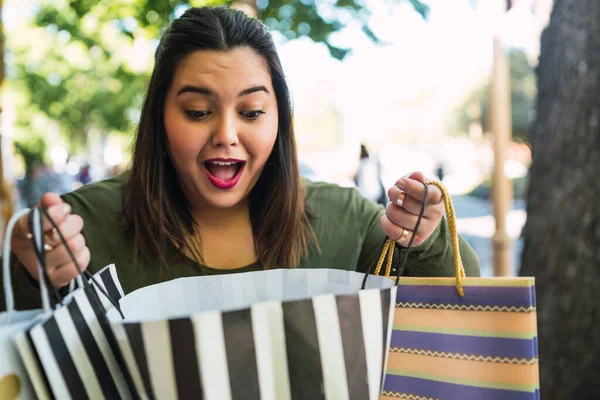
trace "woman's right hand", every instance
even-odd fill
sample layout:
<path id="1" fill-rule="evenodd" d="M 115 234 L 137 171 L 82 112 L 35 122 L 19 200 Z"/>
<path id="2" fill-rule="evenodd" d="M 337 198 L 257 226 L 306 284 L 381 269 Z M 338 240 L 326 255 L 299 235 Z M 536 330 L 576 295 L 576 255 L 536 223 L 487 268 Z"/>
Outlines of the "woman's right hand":
<path id="1" fill-rule="evenodd" d="M 49 214 L 59 228 L 82 271 L 86 269 L 90 261 L 90 252 L 81 233 L 84 222 L 80 216 L 71 214 L 71 207 L 57 195 L 52 193 L 45 193 L 38 206 L 48 208 Z M 49 221 L 43 216 L 44 240 L 47 246 L 45 251 L 47 272 L 49 278 L 55 287 L 60 288 L 64 287 L 79 274 L 77 269 L 65 247 Z M 13 252 L 32 277 L 38 279 L 37 259 L 29 233 L 28 222 L 29 215 L 25 215 L 16 223 L 13 233 L 11 244 Z"/>

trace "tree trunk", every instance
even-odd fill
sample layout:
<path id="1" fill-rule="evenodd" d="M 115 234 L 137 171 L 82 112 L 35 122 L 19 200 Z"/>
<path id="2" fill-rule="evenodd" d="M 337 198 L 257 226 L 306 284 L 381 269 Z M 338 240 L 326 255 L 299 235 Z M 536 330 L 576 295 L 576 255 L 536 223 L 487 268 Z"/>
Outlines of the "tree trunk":
<path id="1" fill-rule="evenodd" d="M 528 218 L 523 232 L 525 244 L 523 253 L 521 275 L 536 276 L 541 386 L 541 397 L 545 399 L 580 399 L 595 398 L 600 392 L 600 129 L 600 0 L 556 0 L 548 27 L 542 35 L 540 59 L 537 71 L 538 84 L 537 117 L 530 133 L 533 159 L 530 174 L 531 179 L 527 212 Z"/>

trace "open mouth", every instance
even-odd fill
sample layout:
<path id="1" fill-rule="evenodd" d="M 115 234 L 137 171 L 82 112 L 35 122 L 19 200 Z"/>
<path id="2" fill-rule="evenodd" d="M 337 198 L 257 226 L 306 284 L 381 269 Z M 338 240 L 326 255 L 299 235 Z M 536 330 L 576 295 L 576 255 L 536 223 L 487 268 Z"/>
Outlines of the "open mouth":
<path id="1" fill-rule="evenodd" d="M 214 186 L 220 189 L 229 189 L 234 187 L 239 180 L 245 165 L 245 161 L 233 159 L 212 159 L 204 162 L 205 167 L 208 179 Z"/>

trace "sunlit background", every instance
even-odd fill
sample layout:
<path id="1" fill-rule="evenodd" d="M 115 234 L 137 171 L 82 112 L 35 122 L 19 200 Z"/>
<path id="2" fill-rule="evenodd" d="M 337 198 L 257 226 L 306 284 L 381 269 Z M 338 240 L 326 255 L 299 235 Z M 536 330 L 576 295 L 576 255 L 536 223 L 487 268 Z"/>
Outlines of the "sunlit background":
<path id="1" fill-rule="evenodd" d="M 539 51 L 540 33 L 547 23 L 552 1 L 518 0 L 501 16 L 489 5 L 495 1 L 441 0 L 415 1 L 366 0 L 362 2 L 323 0 L 316 8 L 321 19 L 343 26 L 327 36 L 327 42 L 313 40 L 321 26 L 297 20 L 297 1 L 257 1 L 255 7 L 272 30 L 292 92 L 295 109 L 295 124 L 303 175 L 308 178 L 354 187 L 362 143 L 380 167 L 380 179 L 386 189 L 406 173 L 419 170 L 432 177 L 439 176 L 454 197 L 459 229 L 480 256 L 483 275 L 492 276 L 492 237 L 495 228 L 490 197 L 490 179 L 494 161 L 489 124 L 490 74 L 493 60 L 492 35 L 497 29 L 510 61 L 513 139 L 509 147 L 504 170 L 513 183 L 513 200 L 506 224 L 512 242 L 512 270 L 517 272 L 521 245 L 519 238 L 525 220 L 524 199 L 528 169 L 531 157 L 527 139 L 528 128 L 533 118 L 536 86 L 534 71 Z M 15 203 L 19 208 L 36 201 L 45 188 L 62 193 L 127 169 L 131 155 L 130 150 L 146 84 L 162 27 L 190 7 L 177 1 L 142 1 L 86 2 L 5 0 L 3 12 L 6 75 L 2 93 L 2 146 L 6 179 L 15 186 Z M 44 183 L 31 190 L 36 179 Z M 223 2 L 189 2 L 193 5 Z M 339 7 L 358 3 L 360 7 Z"/>

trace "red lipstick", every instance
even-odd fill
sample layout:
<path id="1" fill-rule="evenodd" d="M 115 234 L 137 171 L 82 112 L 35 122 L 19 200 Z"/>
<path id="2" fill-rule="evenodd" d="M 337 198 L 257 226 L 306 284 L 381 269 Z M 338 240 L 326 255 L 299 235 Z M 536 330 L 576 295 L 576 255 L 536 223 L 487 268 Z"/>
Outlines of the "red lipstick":
<path id="1" fill-rule="evenodd" d="M 204 170 L 211 184 L 217 188 L 225 190 L 235 187 L 241 176 L 245 166 L 245 161 L 231 158 L 215 158 L 204 161 Z M 225 175 L 231 175 L 231 177 L 225 177 Z M 218 174 L 222 176 L 215 176 Z M 230 174 L 234 171 L 233 175 Z"/>

